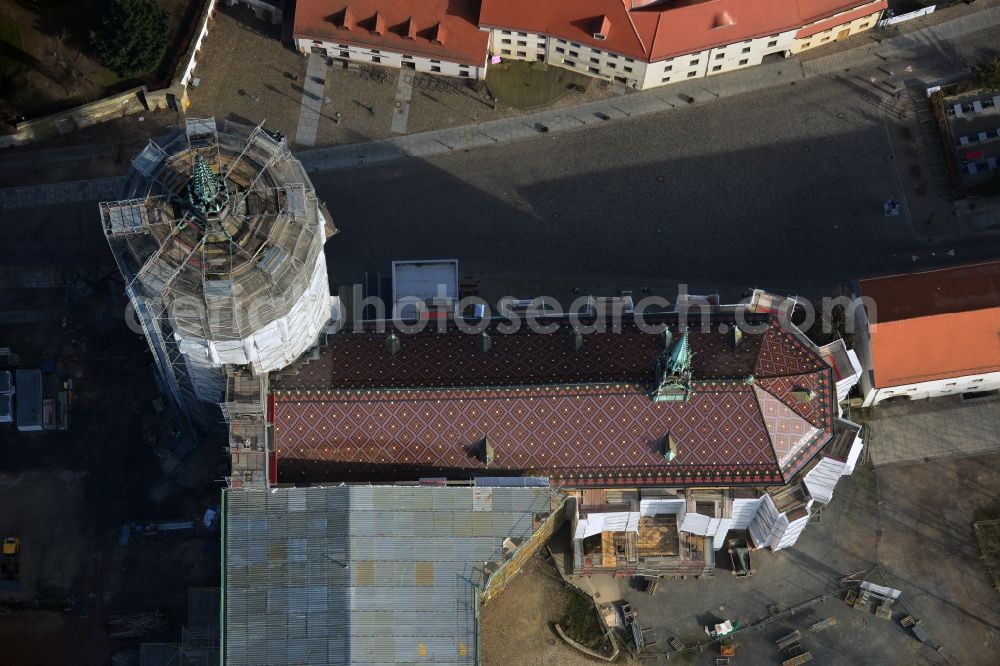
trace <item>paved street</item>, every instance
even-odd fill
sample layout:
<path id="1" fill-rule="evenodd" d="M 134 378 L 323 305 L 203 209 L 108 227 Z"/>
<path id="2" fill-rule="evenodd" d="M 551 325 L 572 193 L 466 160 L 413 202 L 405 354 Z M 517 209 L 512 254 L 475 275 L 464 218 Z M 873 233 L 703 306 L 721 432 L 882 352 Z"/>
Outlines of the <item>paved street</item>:
<path id="1" fill-rule="evenodd" d="M 422 159 L 395 160 L 366 168 L 317 173 L 312 178 L 342 232 L 328 244 L 329 271 L 335 283 L 354 282 L 364 270 L 386 270 L 390 259 L 458 257 L 463 274 L 479 274 L 487 282 L 518 285 L 527 292 L 546 291 L 562 299 L 574 287 L 610 293 L 620 289 L 662 288 L 671 292 L 673 283 L 687 281 L 694 291 L 718 288 L 731 295 L 753 285 L 781 291 L 819 289 L 861 276 L 911 269 L 913 252 L 929 247 L 913 239 L 905 217 L 884 218 L 881 204 L 900 190 L 879 108 L 855 93 L 852 82 L 817 77 L 791 85 L 625 121 L 611 121 L 585 131 L 554 134 L 529 141 Z M 960 261 L 1000 251 L 1000 239 L 951 245 Z"/>

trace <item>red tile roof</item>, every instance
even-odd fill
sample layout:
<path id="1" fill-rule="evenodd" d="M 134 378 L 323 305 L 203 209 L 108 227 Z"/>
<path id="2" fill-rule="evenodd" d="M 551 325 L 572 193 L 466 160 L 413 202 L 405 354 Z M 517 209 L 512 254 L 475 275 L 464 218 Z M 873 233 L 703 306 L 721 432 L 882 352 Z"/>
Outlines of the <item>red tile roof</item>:
<path id="1" fill-rule="evenodd" d="M 875 301 L 874 322 L 870 329 L 874 384 L 880 388 L 1000 371 L 1000 261 L 859 281 L 860 294 Z"/>
<path id="2" fill-rule="evenodd" d="M 401 350 L 392 357 L 384 351 L 385 334 L 343 333 L 331 338 L 320 359 L 297 367 L 275 381 L 273 416 L 280 480 L 400 480 L 425 476 L 544 475 L 584 486 L 623 482 L 659 484 L 781 483 L 797 472 L 830 439 L 836 406 L 831 369 L 813 352 L 779 326 L 776 319 L 763 317 L 765 332 L 745 335 L 740 350 L 733 351 L 721 333 L 690 332 L 695 393 L 689 402 L 652 402 L 652 357 L 660 351 L 657 337 L 626 323 L 621 333 L 591 333 L 577 353 L 568 349 L 568 326 L 548 336 L 525 331 L 506 336 L 493 332 L 491 350 L 484 354 L 475 349 L 475 337 L 454 331 L 401 336 Z M 496 451 L 493 464 L 487 469 L 475 454 L 485 436 Z M 677 459 L 669 463 L 663 459 L 663 441 L 668 432 L 680 446 Z M 795 389 L 812 389 L 815 399 L 803 403 L 791 395 Z"/>
<path id="3" fill-rule="evenodd" d="M 488 48 L 488 34 L 478 29 L 479 1 L 473 0 L 296 0 L 293 34 L 295 38 L 354 44 L 399 53 L 445 60 L 481 67 L 485 64 Z"/>
<path id="4" fill-rule="evenodd" d="M 861 5 L 868 5 L 867 13 L 871 14 L 887 8 L 886 0 L 784 0 L 668 0 L 648 3 L 626 0 L 552 0 L 542 3 L 531 0 L 483 0 L 480 26 L 501 28 L 547 34 L 596 48 L 651 62 L 700 51 L 722 45 L 780 33 Z M 611 24 L 605 40 L 594 39 L 596 28 L 605 19 Z"/>

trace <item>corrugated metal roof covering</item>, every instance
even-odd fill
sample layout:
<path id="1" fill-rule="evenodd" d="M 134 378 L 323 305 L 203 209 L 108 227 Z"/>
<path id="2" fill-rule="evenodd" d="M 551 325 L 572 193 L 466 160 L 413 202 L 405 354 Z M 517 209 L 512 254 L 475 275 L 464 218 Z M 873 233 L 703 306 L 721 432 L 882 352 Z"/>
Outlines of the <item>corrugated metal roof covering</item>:
<path id="1" fill-rule="evenodd" d="M 490 488 L 488 502 L 481 487 L 448 487 L 342 486 L 330 488 L 283 488 L 272 491 L 226 491 L 225 516 L 224 663 L 243 666 L 297 664 L 414 664 L 466 665 L 475 663 L 475 584 L 483 584 L 482 563 L 500 560 L 504 538 L 527 538 L 532 532 L 533 514 L 550 511 L 549 488 Z"/>

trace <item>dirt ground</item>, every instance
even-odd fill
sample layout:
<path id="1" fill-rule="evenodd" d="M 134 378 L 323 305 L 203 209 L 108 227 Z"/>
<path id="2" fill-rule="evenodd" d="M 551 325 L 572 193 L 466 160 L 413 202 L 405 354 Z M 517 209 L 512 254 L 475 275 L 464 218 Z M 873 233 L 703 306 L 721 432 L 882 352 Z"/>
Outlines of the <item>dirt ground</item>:
<path id="1" fill-rule="evenodd" d="M 882 535 L 878 546 L 879 558 L 895 586 L 904 590 L 904 602 L 914 615 L 921 618 L 932 638 L 943 646 L 946 656 L 958 664 L 977 663 L 983 656 L 1000 654 L 1000 592 L 994 590 L 979 558 L 972 523 L 975 509 L 995 504 L 1000 496 L 1000 454 L 884 468 L 878 470 L 879 493 L 883 500 Z"/>
<path id="2" fill-rule="evenodd" d="M 601 663 L 585 656 L 567 646 L 556 634 L 553 625 L 562 620 L 568 604 L 573 594 L 561 578 L 547 554 L 543 551 L 533 557 L 509 587 L 483 607 L 480 628 L 480 648 L 483 666 L 535 666 L 542 664 L 549 666 L 573 666 L 583 663 Z"/>
<path id="3" fill-rule="evenodd" d="M 100 63 L 89 51 L 89 35 L 100 0 L 46 0 L 30 3 L 17 0 L 0 0 L 0 22 L 18 43 L 3 49 L 21 64 L 20 73 L 0 95 L 0 130 L 9 131 L 20 116 L 37 117 L 96 99 L 109 90 L 137 85 L 140 81 L 125 81 Z M 158 0 L 170 16 L 170 31 L 167 53 L 159 71 L 151 75 L 148 82 L 170 77 L 165 70 L 171 69 L 174 52 L 183 52 L 189 37 L 183 33 L 201 3 L 184 0 Z M 34 4 L 38 9 L 31 9 L 28 4 Z"/>

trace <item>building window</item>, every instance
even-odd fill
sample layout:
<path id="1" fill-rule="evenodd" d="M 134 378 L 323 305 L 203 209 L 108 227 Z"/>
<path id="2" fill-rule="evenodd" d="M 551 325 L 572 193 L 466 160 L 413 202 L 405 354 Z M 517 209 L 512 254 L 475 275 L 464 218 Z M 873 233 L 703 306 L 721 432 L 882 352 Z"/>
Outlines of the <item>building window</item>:
<path id="1" fill-rule="evenodd" d="M 866 23 L 859 26 L 859 29 L 864 29 L 869 27 L 870 23 Z"/>
<path id="2" fill-rule="evenodd" d="M 634 60 L 626 57 L 625 60 L 626 62 L 630 63 L 634 63 Z"/>
<path id="3" fill-rule="evenodd" d="M 570 56 L 574 57 L 578 57 L 579 55 L 578 51 L 570 50 L 569 53 Z"/>
<path id="4" fill-rule="evenodd" d="M 518 40 L 517 43 L 518 46 L 524 47 L 527 45 L 525 40 Z"/>
<path id="5" fill-rule="evenodd" d="M 631 67 L 627 66 L 624 66 L 623 69 L 626 72 L 630 73 L 633 71 Z"/>
<path id="6" fill-rule="evenodd" d="M 402 57 L 405 60 L 412 60 L 413 58 L 412 56 L 403 54 Z"/>
<path id="7" fill-rule="evenodd" d="M 370 49 L 370 52 L 373 54 L 378 54 L 381 52 L 377 49 Z"/>
<path id="8" fill-rule="evenodd" d="M 688 78 L 692 78 L 696 76 L 697 74 L 697 72 L 696 71 L 695 71 L 688 72 L 687 77 Z"/>
<path id="9" fill-rule="evenodd" d="M 723 53 L 718 53 L 715 55 L 715 59 L 717 60 L 721 60 L 723 59 L 725 54 Z"/>
<path id="10" fill-rule="evenodd" d="M 432 65 L 430 68 L 431 73 L 432 72 L 441 72 L 441 67 L 436 65 Z"/>
<path id="11" fill-rule="evenodd" d="M 567 41 L 562 39 L 558 39 L 557 42 L 564 45 L 567 44 Z"/>
<path id="12" fill-rule="evenodd" d="M 695 66 L 699 64 L 699 59 L 694 59 L 688 64 L 691 66 Z"/>
<path id="13" fill-rule="evenodd" d="M 430 61 L 431 63 L 440 64 L 440 62 L 439 60 L 431 59 Z"/>
<path id="14" fill-rule="evenodd" d="M 663 71 L 666 72 L 671 72 L 673 68 L 672 65 L 666 65 Z"/>
<path id="15" fill-rule="evenodd" d="M 745 47 L 742 49 L 742 53 L 747 54 L 745 53 L 750 53 L 751 49 L 750 47 Z"/>
<path id="16" fill-rule="evenodd" d="M 671 81 L 670 77 L 664 77 L 661 82 L 663 83 L 667 83 Z"/>
<path id="17" fill-rule="evenodd" d="M 595 74 L 599 74 L 600 72 L 601 71 L 597 68 L 593 67 L 589 67 L 588 70 L 591 73 Z"/>
<path id="18" fill-rule="evenodd" d="M 600 54 L 601 52 L 600 50 L 591 48 L 591 52 L 594 54 Z"/>
<path id="19" fill-rule="evenodd" d="M 511 31 L 507 30 L 503 30 L 502 29 L 501 34 L 506 35 L 511 35 Z"/>
<path id="20" fill-rule="evenodd" d="M 589 61 L 593 64 L 599 64 L 600 62 L 599 58 L 591 57 Z"/>
<path id="21" fill-rule="evenodd" d="M 581 46 L 580 44 L 571 42 L 571 46 L 572 46 L 575 48 L 581 48 Z"/>
<path id="22" fill-rule="evenodd" d="M 501 49 L 501 53 L 504 55 L 509 55 L 511 54 L 511 50 L 509 49 Z"/>
<path id="23" fill-rule="evenodd" d="M 564 48 L 560 47 L 556 47 L 555 50 L 555 52 L 561 54 L 565 54 L 566 52 L 566 50 Z"/>
<path id="24" fill-rule="evenodd" d="M 459 72 L 459 75 L 462 77 L 469 77 L 470 75 L 468 71 L 463 70 Z"/>
<path id="25" fill-rule="evenodd" d="M 948 383 L 944 386 L 950 387 L 953 387 L 957 385 L 957 382 L 950 382 L 952 383 Z"/>
<path id="26" fill-rule="evenodd" d="M 984 381 L 984 379 L 982 378 L 979 378 L 971 380 L 972 383 L 980 383 Z"/>
<path id="27" fill-rule="evenodd" d="M 348 58 L 351 56 L 350 55 L 349 51 L 340 51 L 340 57 L 344 58 Z"/>
<path id="28" fill-rule="evenodd" d="M 502 39 L 501 42 L 502 44 L 506 44 L 507 45 L 511 44 L 511 39 Z"/>
<path id="29" fill-rule="evenodd" d="M 809 48 L 811 45 L 811 43 L 809 42 L 807 42 L 803 44 L 803 48 Z"/>
<path id="30" fill-rule="evenodd" d="M 722 67 L 721 65 L 716 65 L 712 67 L 712 71 L 715 72 L 720 71 Z"/>
<path id="31" fill-rule="evenodd" d="M 522 37 L 526 37 L 527 35 L 527 33 L 523 32 L 518 32 L 517 35 Z"/>
<path id="32" fill-rule="evenodd" d="M 615 54 L 609 54 L 611 53 L 607 54 L 607 58 L 613 60 L 617 60 L 618 58 L 619 57 Z"/>
<path id="33" fill-rule="evenodd" d="M 739 66 L 743 66 L 748 64 L 748 59 L 744 59 L 739 61 Z"/>
<path id="34" fill-rule="evenodd" d="M 825 36 L 827 37 L 823 37 L 820 41 L 822 42 L 820 43 L 829 41 L 830 37 L 829 36 Z"/>
<path id="35" fill-rule="evenodd" d="M 527 57 L 527 55 L 525 51 L 517 51 L 517 55 L 520 57 Z"/>
<path id="36" fill-rule="evenodd" d="M 613 70 L 616 69 L 616 64 L 614 63 L 609 63 L 606 63 L 606 67 Z"/>
<path id="37" fill-rule="evenodd" d="M 777 40 L 772 40 L 768 42 L 767 46 L 769 47 L 773 47 L 777 45 Z"/>
<path id="38" fill-rule="evenodd" d="M 371 61 L 375 63 L 379 63 L 381 62 L 381 58 L 378 56 L 372 56 L 371 59 Z"/>
<path id="39" fill-rule="evenodd" d="M 576 65 L 575 61 L 568 59 L 563 59 L 563 64 L 564 64 L 570 67 L 575 67 Z"/>

